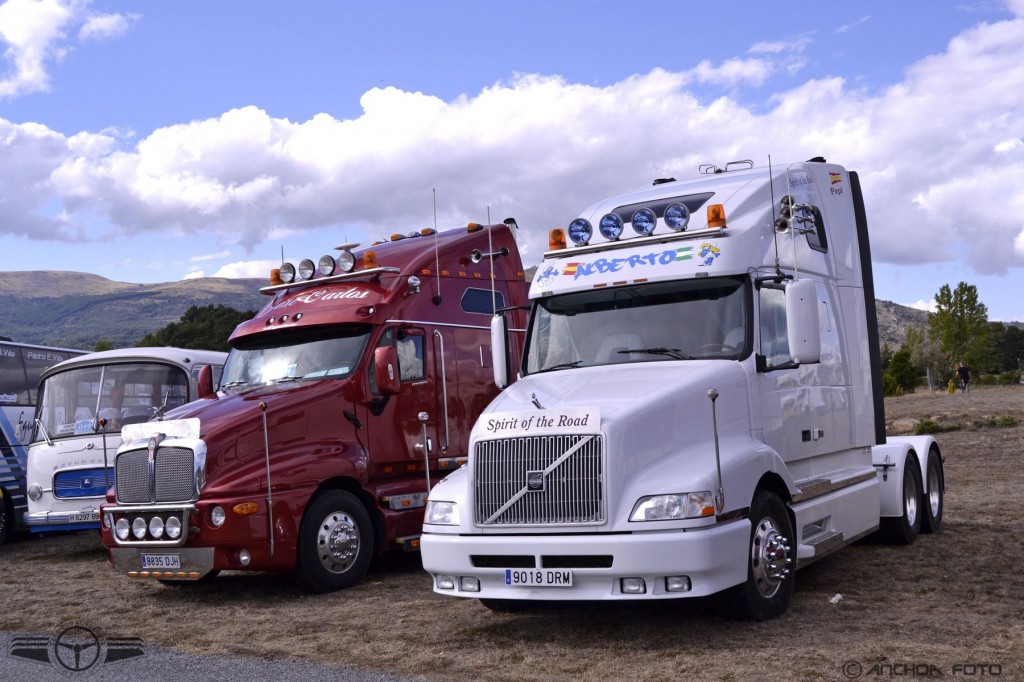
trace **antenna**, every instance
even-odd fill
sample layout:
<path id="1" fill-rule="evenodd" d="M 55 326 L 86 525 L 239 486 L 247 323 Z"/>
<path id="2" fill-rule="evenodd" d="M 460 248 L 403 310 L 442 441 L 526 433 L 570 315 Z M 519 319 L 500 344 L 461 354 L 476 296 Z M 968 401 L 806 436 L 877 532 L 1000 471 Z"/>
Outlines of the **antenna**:
<path id="1" fill-rule="evenodd" d="M 494 252 L 492 242 L 492 235 L 490 209 L 488 205 L 487 210 L 487 223 L 488 245 L 490 268 L 491 291 L 492 297 L 492 315 L 496 313 L 496 286 L 494 272 Z"/>
<path id="2" fill-rule="evenodd" d="M 435 305 L 440 305 L 442 300 L 440 288 L 441 284 L 439 262 L 438 239 L 437 219 L 436 200 L 436 188 L 432 188 L 433 198 L 434 237 L 435 263 L 435 269 L 437 281 L 437 287 L 436 292 L 432 300 Z"/>
<path id="3" fill-rule="evenodd" d="M 285 261 L 284 252 L 284 248 L 282 243 L 281 248 L 281 259 L 282 265 Z"/>
<path id="4" fill-rule="evenodd" d="M 776 273 L 781 274 L 778 250 L 778 229 L 776 229 L 776 207 L 774 193 L 774 180 L 770 153 L 768 156 L 769 178 L 769 185 L 771 196 L 771 205 L 772 227 L 774 235 L 775 263 Z"/>

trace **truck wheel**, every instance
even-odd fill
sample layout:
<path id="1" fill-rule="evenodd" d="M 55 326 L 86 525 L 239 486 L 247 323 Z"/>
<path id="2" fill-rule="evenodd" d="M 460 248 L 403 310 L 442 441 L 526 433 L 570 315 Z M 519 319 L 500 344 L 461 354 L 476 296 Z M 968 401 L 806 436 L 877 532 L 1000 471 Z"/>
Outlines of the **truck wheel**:
<path id="1" fill-rule="evenodd" d="M 934 448 L 929 452 L 926 472 L 927 488 L 924 492 L 923 498 L 922 532 L 933 533 L 939 530 L 942 522 L 944 501 L 944 477 L 938 453 Z"/>
<path id="2" fill-rule="evenodd" d="M 307 508 L 300 528 L 296 579 L 300 586 L 309 591 L 323 593 L 349 587 L 360 581 L 366 573 L 372 558 L 374 543 L 372 525 L 366 509 L 354 495 L 345 491 L 327 490 L 316 496 Z"/>
<path id="3" fill-rule="evenodd" d="M 792 545 L 794 541 L 792 524 L 786 507 L 778 495 L 764 490 L 757 490 L 750 509 L 749 517 L 752 525 L 749 546 L 748 576 L 746 582 L 731 589 L 727 598 L 733 611 L 739 616 L 759 621 L 775 618 L 786 611 L 790 602 L 795 582 Z"/>
<path id="4" fill-rule="evenodd" d="M 921 529 L 922 519 L 920 504 L 922 487 L 920 469 L 915 456 L 909 455 L 906 459 L 903 472 L 903 489 L 902 500 L 903 512 L 900 517 L 882 519 L 882 534 L 885 540 L 893 544 L 910 545 L 916 540 Z"/>

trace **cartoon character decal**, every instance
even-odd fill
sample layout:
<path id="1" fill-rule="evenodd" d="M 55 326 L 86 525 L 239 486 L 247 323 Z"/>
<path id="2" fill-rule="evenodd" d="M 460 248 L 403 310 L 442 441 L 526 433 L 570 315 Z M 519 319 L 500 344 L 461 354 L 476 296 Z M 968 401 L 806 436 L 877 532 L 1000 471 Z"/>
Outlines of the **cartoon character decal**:
<path id="1" fill-rule="evenodd" d="M 721 255 L 721 251 L 714 242 L 705 242 L 702 243 L 698 252 L 698 256 L 700 260 L 699 267 L 710 267 L 714 262 Z"/>

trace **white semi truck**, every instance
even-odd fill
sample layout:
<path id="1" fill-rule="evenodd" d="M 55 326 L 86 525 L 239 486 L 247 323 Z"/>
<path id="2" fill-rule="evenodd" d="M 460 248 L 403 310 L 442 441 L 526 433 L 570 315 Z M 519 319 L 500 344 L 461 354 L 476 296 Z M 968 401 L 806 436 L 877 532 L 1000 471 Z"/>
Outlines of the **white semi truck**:
<path id="1" fill-rule="evenodd" d="M 469 462 L 430 491 L 421 543 L 423 564 L 439 594 L 477 598 L 493 610 L 514 610 L 530 600 L 608 600 L 686 598 L 719 593 L 744 616 L 764 621 L 786 611 L 797 569 L 878 530 L 897 543 L 910 544 L 921 531 L 937 531 L 942 521 L 944 483 L 941 450 L 930 436 L 886 438 L 868 230 L 858 175 L 820 159 L 760 169 L 749 161 L 702 167 L 703 176 L 689 181 L 657 181 L 653 187 L 593 204 L 565 230 L 555 230 L 529 291 L 533 304 L 518 380 L 502 392 L 479 418 L 471 434 Z M 495 380 L 509 384 L 500 316 L 493 326 Z"/>

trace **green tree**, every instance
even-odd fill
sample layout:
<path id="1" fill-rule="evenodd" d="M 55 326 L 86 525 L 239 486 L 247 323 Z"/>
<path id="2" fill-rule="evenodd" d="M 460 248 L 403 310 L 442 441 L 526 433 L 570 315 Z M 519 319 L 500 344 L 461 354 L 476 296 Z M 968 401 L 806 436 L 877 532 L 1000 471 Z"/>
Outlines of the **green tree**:
<path id="1" fill-rule="evenodd" d="M 1014 325 L 1009 325 L 999 322 L 991 322 L 990 327 L 990 340 L 991 364 L 985 369 L 992 374 L 1016 371 L 1021 368 L 1021 363 L 1024 359 L 1024 330 Z"/>
<path id="2" fill-rule="evenodd" d="M 104 339 L 96 342 L 92 350 L 95 352 L 110 350 L 114 349 L 113 343 L 108 339 Z"/>
<path id="3" fill-rule="evenodd" d="M 140 341 L 139 346 L 147 347 L 162 346 L 225 351 L 229 350 L 228 338 L 237 325 L 255 316 L 256 312 L 251 310 L 242 312 L 218 303 L 218 305 L 192 306 L 184 313 L 179 323 L 171 323 L 153 333 L 147 335 Z"/>
<path id="4" fill-rule="evenodd" d="M 919 375 L 925 375 L 929 390 L 935 389 L 935 371 L 940 365 L 945 367 L 944 361 L 937 342 L 930 337 L 925 327 L 912 326 L 907 329 L 903 347 L 909 354 L 912 362 Z M 944 370 L 941 374 L 945 374 Z"/>
<path id="5" fill-rule="evenodd" d="M 892 355 L 886 375 L 891 378 L 894 385 L 902 388 L 904 392 L 914 392 L 917 384 L 918 373 L 914 366 L 911 357 L 911 353 L 907 350 L 903 348 Z"/>
<path id="6" fill-rule="evenodd" d="M 976 287 L 960 281 L 954 291 L 947 285 L 942 285 L 935 297 L 936 312 L 928 314 L 929 336 L 937 341 L 949 372 L 961 359 L 970 367 L 980 367 L 986 364 L 988 353 L 988 343 L 989 329 L 987 317 L 987 307 L 979 301 Z"/>

